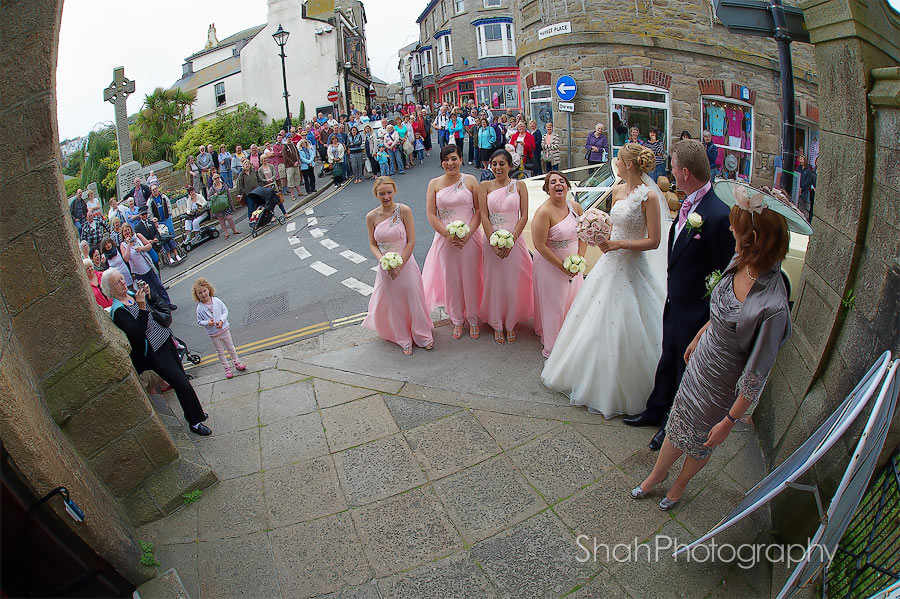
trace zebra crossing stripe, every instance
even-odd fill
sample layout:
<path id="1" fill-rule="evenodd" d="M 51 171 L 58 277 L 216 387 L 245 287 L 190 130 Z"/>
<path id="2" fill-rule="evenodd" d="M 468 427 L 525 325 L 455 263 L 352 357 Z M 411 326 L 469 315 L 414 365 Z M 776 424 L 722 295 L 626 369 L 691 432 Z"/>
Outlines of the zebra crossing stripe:
<path id="1" fill-rule="evenodd" d="M 327 237 L 320 240 L 319 243 L 327 249 L 332 250 L 340 246 L 340 245 Z"/>
<path id="2" fill-rule="evenodd" d="M 305 259 L 311 257 L 311 253 L 303 247 L 301 247 L 294 249 L 294 253 L 301 259 Z"/>
<path id="3" fill-rule="evenodd" d="M 290 233 L 295 231 L 296 229 L 296 222 L 292 222 L 287 224 L 286 228 L 286 232 Z"/>
<path id="4" fill-rule="evenodd" d="M 356 253 L 351 250 L 346 250 L 342 252 L 341 251 L 340 255 L 345 258 L 356 264 L 359 264 L 366 261 L 366 258 Z"/>
<path id="5" fill-rule="evenodd" d="M 288 240 L 291 246 L 296 245 L 301 243 L 301 240 L 299 239 L 295 236 L 291 236 Z"/>
<path id="6" fill-rule="evenodd" d="M 315 261 L 310 264 L 310 267 L 325 276 L 330 276 L 336 272 L 337 270 L 324 263 L 320 261 Z"/>
<path id="7" fill-rule="evenodd" d="M 369 270 L 373 271 L 377 272 L 379 270 L 380 266 L 381 265 L 377 264 Z"/>
<path id="8" fill-rule="evenodd" d="M 317 225 L 317 221 L 318 222 L 316 217 L 309 217 L 307 220 L 307 226 L 311 227 Z"/>
<path id="9" fill-rule="evenodd" d="M 314 212 L 315 211 L 311 208 L 309 208 L 304 211 L 304 213 L 307 215 L 312 215 Z"/>
<path id="10" fill-rule="evenodd" d="M 318 238 L 323 236 L 325 232 L 318 228 L 314 228 L 316 229 L 311 229 L 309 232 L 312 237 L 317 238 Z"/>
<path id="11" fill-rule="evenodd" d="M 371 286 L 352 277 L 341 281 L 341 284 L 359 293 L 364 296 L 370 296 L 375 289 Z"/>

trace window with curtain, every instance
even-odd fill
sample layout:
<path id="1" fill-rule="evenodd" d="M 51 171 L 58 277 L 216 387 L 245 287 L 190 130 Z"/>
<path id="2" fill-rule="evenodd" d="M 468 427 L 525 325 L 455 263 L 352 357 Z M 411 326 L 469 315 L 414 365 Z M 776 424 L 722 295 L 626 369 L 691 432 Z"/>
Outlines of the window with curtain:
<path id="1" fill-rule="evenodd" d="M 448 34 L 442 36 L 437 40 L 438 50 L 438 64 L 439 68 L 452 65 L 453 64 L 452 51 L 451 36 Z"/>
<path id="2" fill-rule="evenodd" d="M 495 56 L 511 56 L 515 55 L 515 42 L 511 23 L 490 23 L 477 26 L 477 34 L 478 54 L 479 58 Z"/>

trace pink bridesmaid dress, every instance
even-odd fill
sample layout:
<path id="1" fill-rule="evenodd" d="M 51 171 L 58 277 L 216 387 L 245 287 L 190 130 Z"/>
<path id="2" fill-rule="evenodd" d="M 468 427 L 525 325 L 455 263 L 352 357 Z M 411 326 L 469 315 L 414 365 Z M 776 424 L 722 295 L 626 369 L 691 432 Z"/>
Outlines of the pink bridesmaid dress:
<path id="1" fill-rule="evenodd" d="M 478 325 L 478 314 L 483 288 L 482 256 L 483 234 L 479 228 L 471 237 L 462 249 L 456 248 L 448 239 L 436 232 L 432 245 L 426 257 L 422 276 L 429 309 L 444 305 L 453 324 L 460 325 L 466 322 L 473 326 Z M 439 190 L 436 195 L 437 216 L 445 226 L 456 220 L 469 224 L 474 213 L 473 195 L 460 179 L 458 183 Z"/>
<path id="2" fill-rule="evenodd" d="M 361 325 L 376 332 L 381 337 L 398 345 L 403 349 L 411 348 L 413 344 L 423 347 L 433 343 L 432 329 L 433 325 L 426 304 L 421 273 L 413 255 L 408 260 L 402 267 L 397 278 L 393 280 L 380 266 L 377 272 L 374 290 L 370 298 L 367 315 Z M 382 254 L 392 251 L 401 255 L 407 243 L 406 230 L 398 207 L 392 216 L 375 226 L 374 237 Z"/>
<path id="3" fill-rule="evenodd" d="M 524 239 L 519 236 L 509 254 L 504 260 L 497 256 L 486 239 L 483 245 L 483 267 L 485 283 L 480 306 L 481 319 L 486 322 L 496 331 L 513 330 L 517 323 L 526 321 L 533 316 L 532 265 L 531 257 L 526 247 Z M 494 230 L 505 229 L 512 232 L 519 217 L 520 200 L 515 181 L 511 181 L 508 186 L 490 192 L 487 197 L 487 203 L 489 218 Z"/>
<path id="4" fill-rule="evenodd" d="M 533 258 L 533 281 L 535 312 L 534 317 L 534 330 L 541 338 L 543 345 L 542 356 L 549 357 L 568 311 L 583 282 L 583 273 L 570 278 L 536 251 Z M 546 246 L 562 261 L 569 256 L 578 253 L 577 225 L 576 216 L 570 205 L 569 214 L 561 221 L 549 229 Z"/>

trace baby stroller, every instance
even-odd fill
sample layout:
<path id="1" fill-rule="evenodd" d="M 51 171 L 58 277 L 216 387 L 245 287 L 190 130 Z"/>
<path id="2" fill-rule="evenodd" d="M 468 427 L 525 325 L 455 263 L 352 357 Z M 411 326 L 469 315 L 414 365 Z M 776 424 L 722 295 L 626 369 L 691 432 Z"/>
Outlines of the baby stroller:
<path id="1" fill-rule="evenodd" d="M 259 230 L 271 222 L 274 216 L 274 210 L 280 201 L 277 193 L 268 187 L 257 187 L 247 194 L 248 200 L 252 200 L 254 204 L 261 206 L 253 212 L 250 218 L 251 233 L 253 238 L 257 237 Z M 284 215 L 280 215 L 276 218 L 279 224 L 283 224 L 287 221 Z"/>
<path id="2" fill-rule="evenodd" d="M 322 166 L 319 171 L 318 176 L 319 178 L 323 178 L 332 174 L 333 170 L 333 165 L 327 162 L 323 162 Z"/>
<path id="3" fill-rule="evenodd" d="M 173 337 L 180 360 L 184 361 L 186 359 L 192 364 L 197 365 L 201 360 L 201 356 L 198 354 L 190 351 L 185 342 L 181 339 L 173 335 Z"/>

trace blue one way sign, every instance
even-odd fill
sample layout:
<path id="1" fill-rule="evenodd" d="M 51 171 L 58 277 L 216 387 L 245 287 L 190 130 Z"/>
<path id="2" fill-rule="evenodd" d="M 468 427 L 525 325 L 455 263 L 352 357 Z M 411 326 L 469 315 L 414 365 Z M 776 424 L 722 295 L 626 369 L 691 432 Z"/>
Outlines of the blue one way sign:
<path id="1" fill-rule="evenodd" d="M 571 101 L 575 97 L 577 90 L 577 85 L 574 79 L 571 76 L 565 75 L 558 79 L 556 86 L 556 90 L 559 100 L 566 101 Z"/>

